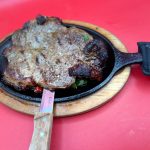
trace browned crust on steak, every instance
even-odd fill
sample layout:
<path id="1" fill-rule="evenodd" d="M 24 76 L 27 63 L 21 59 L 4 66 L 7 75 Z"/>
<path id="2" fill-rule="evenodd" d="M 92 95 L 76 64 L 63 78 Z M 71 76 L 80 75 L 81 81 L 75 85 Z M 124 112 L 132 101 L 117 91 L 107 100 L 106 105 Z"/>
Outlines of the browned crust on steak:
<path id="1" fill-rule="evenodd" d="M 94 80 L 98 80 L 99 82 L 102 78 L 102 76 L 101 71 L 100 71 L 93 67 L 88 65 L 89 64 L 77 64 L 73 66 L 74 67 L 69 68 L 69 75 L 72 76 L 80 78 L 88 78 Z"/>

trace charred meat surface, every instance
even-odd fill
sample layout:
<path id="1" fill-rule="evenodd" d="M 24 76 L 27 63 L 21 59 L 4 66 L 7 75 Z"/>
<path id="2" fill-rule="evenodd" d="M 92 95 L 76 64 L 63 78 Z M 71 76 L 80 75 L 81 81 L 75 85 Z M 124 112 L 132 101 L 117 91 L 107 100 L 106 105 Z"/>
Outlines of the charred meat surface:
<path id="1" fill-rule="evenodd" d="M 8 66 L 5 71 L 3 79 L 6 83 L 18 89 L 23 90 L 27 89 L 29 87 L 36 87 L 38 86 L 52 90 L 70 87 L 75 81 L 76 77 L 83 78 L 87 78 L 100 81 L 102 78 L 102 73 L 106 63 L 108 56 L 107 49 L 105 45 L 102 41 L 94 40 L 93 37 L 83 30 L 73 27 L 68 28 L 63 25 L 61 20 L 56 17 L 52 17 L 38 16 L 35 20 L 29 21 L 24 24 L 23 28 L 15 32 L 12 36 L 12 47 L 5 49 L 3 54 L 7 57 L 8 61 Z"/>
<path id="2" fill-rule="evenodd" d="M 87 64 L 79 64 L 75 65 L 73 67 L 69 68 L 69 75 L 72 76 L 80 78 L 89 78 L 93 80 L 98 80 L 99 82 L 102 78 L 102 75 L 101 70 L 99 70 Z"/>

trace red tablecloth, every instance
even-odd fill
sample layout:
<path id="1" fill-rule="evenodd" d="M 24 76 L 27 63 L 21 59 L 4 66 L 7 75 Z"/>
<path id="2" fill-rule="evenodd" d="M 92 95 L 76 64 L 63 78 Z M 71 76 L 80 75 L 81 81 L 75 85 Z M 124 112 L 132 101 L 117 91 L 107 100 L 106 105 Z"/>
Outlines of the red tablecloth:
<path id="1" fill-rule="evenodd" d="M 139 66 L 133 66 L 132 69 L 131 74 L 127 83 L 123 89 L 113 100 L 102 107 L 87 113 L 73 117 L 54 119 L 53 131 L 52 135 L 51 150 L 127 150 L 150 150 L 150 78 L 143 75 Z M 126 46 L 130 52 L 136 52 L 137 48 L 136 41 L 150 41 L 150 0 L 94 0 L 90 1 L 72 0 L 19 0 L 0 0 L 0 38 L 2 38 L 19 27 L 21 27 L 24 22 L 34 17 L 38 14 L 42 14 L 50 16 L 58 16 L 64 19 L 71 19 L 85 21 L 104 27 L 116 35 Z M 33 130 L 33 118 L 34 117 L 19 113 L 1 104 L 0 105 L 0 150 L 27 150 L 30 142 Z"/>

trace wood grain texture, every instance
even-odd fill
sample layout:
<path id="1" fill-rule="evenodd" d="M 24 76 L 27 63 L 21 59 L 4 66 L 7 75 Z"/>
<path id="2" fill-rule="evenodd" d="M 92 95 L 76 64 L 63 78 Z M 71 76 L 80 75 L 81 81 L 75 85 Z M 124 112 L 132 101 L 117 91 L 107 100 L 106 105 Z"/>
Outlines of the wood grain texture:
<path id="1" fill-rule="evenodd" d="M 55 104 L 54 109 L 54 116 L 58 117 L 69 116 L 78 114 L 89 111 L 93 109 L 98 107 L 107 102 L 120 91 L 126 82 L 129 76 L 130 72 L 130 67 L 126 67 L 114 76 L 110 82 L 98 91 L 91 95 L 81 99 L 76 100 L 71 102 L 59 103 Z M 17 111 L 33 115 L 39 111 L 39 104 L 30 102 L 22 101 L 15 97 L 13 97 L 1 89 L 0 90 L 0 102 Z M 119 50 L 123 52 L 127 52 L 127 50 L 120 40 L 112 34 L 106 30 L 102 28 L 95 25 L 83 22 L 70 20 L 65 20 L 62 22 L 66 23 L 80 25 L 94 30 L 100 33 L 112 42 L 113 45 Z"/>
<path id="2" fill-rule="evenodd" d="M 51 133 L 52 129 L 53 119 L 53 115 L 52 113 L 48 113 L 38 112 L 40 113 L 36 113 L 34 117 L 34 129 L 31 142 L 29 148 L 29 150 L 50 150 Z"/>

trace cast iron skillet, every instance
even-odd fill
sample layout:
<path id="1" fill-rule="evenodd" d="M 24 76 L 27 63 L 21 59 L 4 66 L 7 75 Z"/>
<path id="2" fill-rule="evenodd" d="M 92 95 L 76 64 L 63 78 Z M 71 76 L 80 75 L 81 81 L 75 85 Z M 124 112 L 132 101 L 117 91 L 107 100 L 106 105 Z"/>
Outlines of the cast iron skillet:
<path id="1" fill-rule="evenodd" d="M 69 27 L 71 26 L 75 26 L 79 28 L 84 30 L 93 36 L 94 38 L 104 40 L 102 41 L 106 44 L 109 54 L 109 60 L 104 72 L 105 72 L 103 80 L 100 82 L 89 81 L 88 85 L 85 87 L 80 88 L 76 90 L 70 89 L 60 90 L 56 90 L 55 101 L 56 102 L 65 102 L 75 100 L 89 95 L 95 92 L 101 88 L 111 80 L 111 79 L 119 70 L 127 65 L 137 63 L 142 63 L 142 67 L 144 74 L 149 75 L 150 75 L 150 61 L 148 56 L 150 56 L 150 43 L 146 42 L 139 42 L 138 44 L 139 52 L 137 53 L 125 53 L 121 52 L 114 47 L 111 42 L 99 33 L 95 31 L 88 28 L 82 26 L 69 24 L 65 24 L 65 26 Z M 19 98 L 23 100 L 35 102 L 41 103 L 41 96 L 40 94 L 36 94 L 30 90 L 25 92 L 15 90 L 14 88 L 7 85 L 1 80 L 0 83 L 0 88 L 1 88 L 11 95 Z M 11 46 L 12 44 L 11 36 L 10 36 L 0 43 L 0 73 L 5 67 L 4 59 L 2 56 L 2 52 L 7 48 Z"/>

